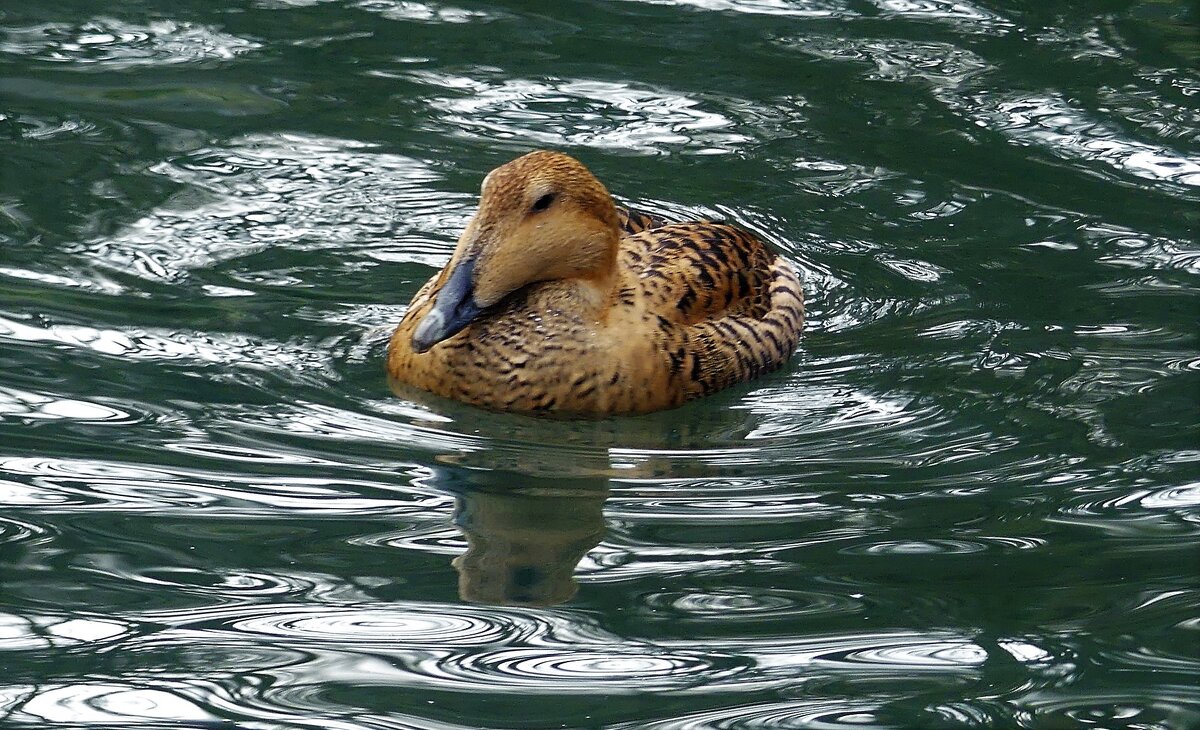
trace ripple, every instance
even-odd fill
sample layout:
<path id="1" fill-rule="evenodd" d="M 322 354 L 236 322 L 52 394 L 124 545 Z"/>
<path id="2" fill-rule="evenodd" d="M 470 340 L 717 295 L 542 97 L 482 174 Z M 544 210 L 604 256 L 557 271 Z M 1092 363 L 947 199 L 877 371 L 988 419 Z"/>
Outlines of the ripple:
<path id="1" fill-rule="evenodd" d="M 156 281 L 177 281 L 227 262 L 243 260 L 273 248 L 284 247 L 291 253 L 336 248 L 343 272 L 357 250 L 361 266 L 375 259 L 441 266 L 453 246 L 428 240 L 426 230 L 454 237 L 469 214 L 464 196 L 431 188 L 440 176 L 421 160 L 380 152 L 363 143 L 299 134 L 249 135 L 222 147 L 202 149 L 154 167 L 152 171 L 188 188 L 172 201 L 110 236 L 91 241 L 77 252 L 107 268 Z M 258 268 L 251 262 L 229 273 L 229 281 L 249 291 L 305 285 L 313 272 L 293 268 L 283 271 Z M 378 239 L 389 239 L 386 248 L 375 244 Z"/>
<path id="2" fill-rule="evenodd" d="M 0 267 L 0 275 L 16 279 L 36 282 L 54 287 L 58 287 L 89 290 L 111 295 L 126 293 L 125 287 L 106 279 L 74 272 L 69 276 L 62 271 L 51 273 L 28 269 L 8 267 Z"/>
<path id="3" fill-rule="evenodd" d="M 898 177 L 898 173 L 881 167 L 860 165 L 845 161 L 824 159 L 817 157 L 802 157 L 790 162 L 791 168 L 797 171 L 798 176 L 793 180 L 793 184 L 806 193 L 836 198 L 856 195 L 873 188 L 877 188 Z"/>
<path id="4" fill-rule="evenodd" d="M 1200 670 L 1200 661 L 1184 647 L 1172 646 L 1170 650 L 1162 650 L 1146 647 L 1141 647 L 1132 650 L 1118 651 L 1110 650 L 1097 653 L 1113 665 L 1131 669 L 1137 668 L 1162 673 L 1170 672 L 1182 677 L 1193 676 Z M 1188 628 L 1185 622 L 1178 622 L 1177 628 Z"/>
<path id="5" fill-rule="evenodd" d="M 424 512 L 427 508 L 420 501 L 409 503 L 389 489 L 378 484 L 306 477 L 254 475 L 241 478 L 240 485 L 227 474 L 196 469 L 167 469 L 113 461 L 20 457 L 0 457 L 0 472 L 26 480 L 0 482 L 0 495 L 12 495 L 12 504 L 34 505 L 56 512 L 140 512 L 194 514 L 198 508 L 211 517 L 224 514 L 245 517 L 256 514 L 271 515 L 284 508 L 292 515 L 311 513 L 382 516 Z M 382 496 L 370 497 L 363 494 L 378 489 Z"/>
<path id="6" fill-rule="evenodd" d="M 926 283 L 938 282 L 942 277 L 950 272 L 945 268 L 923 261 L 912 259 L 903 259 L 885 255 L 881 255 L 878 259 L 880 263 L 910 280 L 915 282 Z"/>
<path id="7" fill-rule="evenodd" d="M 44 489 L 34 485 L 28 485 L 14 480 L 0 479 L 0 503 L 10 507 L 27 506 L 39 506 L 83 503 L 83 500 L 70 495 L 59 493 Z M 0 461 L 3 471 L 7 471 L 7 463 Z"/>
<path id="8" fill-rule="evenodd" d="M 878 9 L 881 17 L 942 22 L 955 26 L 957 30 L 992 32 L 1014 26 L 1011 21 L 993 12 L 972 3 L 961 0 L 870 0 Z"/>
<path id="9" fill-rule="evenodd" d="M 201 704 L 178 691 L 160 687 L 140 687 L 135 685 L 101 682 L 87 682 L 68 684 L 46 682 L 35 686 L 25 687 L 27 692 L 20 701 L 5 717 L 18 723 L 30 723 L 109 724 L 122 727 L 156 721 L 195 722 L 219 723 L 219 718 L 204 710 Z"/>
<path id="10" fill-rule="evenodd" d="M 438 462 L 465 468 L 478 466 L 491 471 L 507 471 L 530 477 L 585 478 L 610 473 L 610 463 L 603 442 L 613 440 L 622 431 L 614 424 L 563 423 L 561 438 L 551 442 L 542 437 L 540 420 L 512 414 L 492 414 L 448 401 L 437 400 L 429 407 L 437 409 L 428 415 L 403 403 L 374 401 L 352 408 L 306 403 L 269 409 L 255 408 L 237 412 L 229 421 L 238 423 L 240 429 L 304 439 L 309 454 L 327 450 L 331 459 L 343 452 L 348 442 L 363 448 L 389 444 L 382 452 L 393 453 L 398 444 L 419 453 L 436 453 Z M 411 391 L 399 394 L 414 406 L 423 403 L 429 396 Z"/>
<path id="11" fill-rule="evenodd" d="M 29 522 L 12 517 L 0 516 L 0 545 L 9 545 L 32 540 L 38 541 L 49 538 L 54 532 L 49 528 L 33 522 Z M 10 493 L 5 487 L 5 483 L 0 479 L 0 503 L 10 507 L 29 503 L 20 499 L 8 500 Z M 40 503 L 34 499 L 35 504 Z"/>
<path id="12" fill-rule="evenodd" d="M 792 590 L 726 587 L 718 590 L 706 592 L 667 592 L 650 594 L 645 597 L 646 606 L 656 612 L 665 611 L 678 615 L 684 620 L 694 620 L 739 623 L 769 621 L 773 622 L 822 615 L 841 615 L 863 611 L 860 601 L 834 594 Z"/>
<path id="13" fill-rule="evenodd" d="M 902 668 L 913 671 L 958 671 L 974 670 L 988 660 L 987 652 L 973 641 L 951 634 L 894 632 L 833 635 L 809 635 L 801 638 L 774 636 L 757 638 L 745 636 L 729 639 L 710 637 L 704 640 L 709 651 L 731 651 L 754 660 L 755 664 L 772 675 L 807 667 L 819 667 L 827 670 L 892 671 Z M 662 642 L 666 646 L 674 646 L 673 642 Z"/>
<path id="14" fill-rule="evenodd" d="M 1097 90 L 1101 101 L 1112 114 L 1165 140 L 1175 140 L 1184 145 L 1197 141 L 1197 132 L 1200 128 L 1200 110 L 1183 106 L 1170 102 L 1154 89 L 1143 89 L 1130 85 L 1117 88 L 1106 86 Z M 1151 84 L 1163 80 L 1150 78 Z"/>
<path id="15" fill-rule="evenodd" d="M 752 15 L 813 18 L 842 18 L 857 17 L 859 13 L 849 8 L 849 3 L 844 0 L 627 0 L 646 4 L 684 7 L 700 11 L 729 12 Z"/>
<path id="16" fill-rule="evenodd" d="M 906 41 L 898 39 L 868 40 L 822 36 L 783 38 L 777 42 L 788 48 L 826 59 L 870 62 L 877 69 L 868 75 L 869 79 L 900 81 L 916 79 L 930 86 L 941 101 L 982 127 L 1000 131 L 1017 145 L 1043 148 L 1060 157 L 1074 161 L 1095 162 L 1142 179 L 1192 187 L 1200 185 L 1200 158 L 1149 142 L 1127 138 L 1117 126 L 1072 105 L 1059 94 L 1027 95 L 998 95 L 990 91 L 969 91 L 975 77 L 995 67 L 974 53 L 947 43 Z M 886 14 L 896 13 L 910 17 L 937 17 L 945 8 L 951 11 L 944 17 L 986 19 L 964 3 L 877 0 Z M 1164 138 L 1181 136 L 1170 125 L 1160 124 L 1146 126 L 1165 130 Z"/>
<path id="17" fill-rule="evenodd" d="M 815 519 L 828 516 L 835 510 L 811 495 L 799 495 L 789 499 L 779 495 L 775 489 L 761 495 L 738 494 L 734 495 L 719 495 L 705 492 L 713 487 L 710 481 L 688 481 L 663 485 L 668 493 L 675 494 L 682 490 L 691 493 L 683 496 L 671 496 L 656 494 L 644 485 L 609 509 L 610 517 L 637 520 L 641 522 L 680 522 L 696 525 L 712 522 L 723 524 L 741 524 L 774 523 L 784 519 Z"/>
<path id="18" fill-rule="evenodd" d="M 784 458 L 801 459 L 809 468 L 821 468 L 829 463 L 816 445 L 838 439 L 842 447 L 841 460 L 861 453 L 866 461 L 889 461 L 899 467 L 926 467 L 987 457 L 988 448 L 1002 448 L 1004 437 L 958 423 L 941 405 L 917 400 L 900 391 L 873 391 L 823 384 L 825 380 L 837 380 L 847 368 L 870 367 L 872 363 L 856 356 L 809 363 L 804 378 L 804 394 L 799 398 L 786 384 L 775 390 L 751 394 L 741 406 L 761 418 L 755 429 L 753 443 L 759 465 L 767 459 Z"/>
<path id="19" fill-rule="evenodd" d="M 1200 255 L 1190 243 L 1165 237 L 1150 235 L 1141 231 L 1108 223 L 1085 225 L 1082 230 L 1085 242 L 1099 253 L 1098 261 L 1107 265 L 1123 269 L 1148 270 L 1169 274 L 1200 275 Z"/>
<path id="20" fill-rule="evenodd" d="M 161 328 L 112 328 L 70 324 L 30 323 L 0 311 L 0 342 L 44 343 L 126 361 L 169 363 L 175 362 L 191 366 L 233 366 L 233 372 L 224 369 L 217 377 L 262 388 L 257 376 L 268 373 L 284 376 L 290 380 L 321 385 L 336 378 L 328 351 L 303 340 L 280 342 L 244 334 L 209 331 L 180 331 Z M 39 394 L 28 394 L 23 400 L 15 395 L 4 396 L 7 391 L 0 391 L 0 413 L 5 407 L 5 400 L 9 400 L 11 409 L 24 411 L 29 418 L 73 418 L 86 421 L 128 423 L 149 420 L 147 416 L 128 412 L 102 403 L 72 399 L 50 404 L 47 411 L 39 411 Z"/>
<path id="21" fill-rule="evenodd" d="M 416 667 L 426 675 L 458 686 L 490 687 L 493 691 L 522 692 L 556 693 L 579 692 L 581 687 L 612 694 L 624 694 L 687 688 L 701 683 L 709 685 L 734 681 L 746 668 L 736 660 L 723 660 L 720 665 L 694 652 L 640 649 L 635 651 L 580 649 L 566 651 L 562 649 L 514 648 L 421 661 Z"/>
<path id="22" fill-rule="evenodd" d="M 48 118 L 26 114 L 14 114 L 0 113 L 0 121 L 7 122 L 5 126 L 21 138 L 36 142 L 51 142 L 64 138 L 84 138 L 100 136 L 100 129 L 95 123 L 73 116 Z M 19 278 L 38 279 L 42 277 L 61 281 L 66 278 L 51 274 L 41 274 L 18 269 L 6 269 L 4 273 Z M 15 205 L 10 208 L 6 206 L 2 212 L 27 226 L 30 222 Z"/>
<path id="23" fill-rule="evenodd" d="M 447 504 L 439 511 L 430 510 L 428 514 L 432 525 L 410 527 L 402 531 L 395 531 L 371 535 L 362 535 L 350 539 L 348 544 L 376 547 L 397 548 L 441 555 L 455 556 L 461 554 L 465 547 L 465 542 L 460 532 L 446 525 L 451 513 L 451 504 Z"/>
<path id="24" fill-rule="evenodd" d="M 1042 149 L 1067 160 L 1102 164 L 1113 170 L 1129 174 L 1144 180 L 1192 187 L 1200 185 L 1200 157 L 1178 152 L 1159 145 L 1127 138 L 1118 128 L 1074 106 L 1058 94 L 1027 95 L 978 91 L 960 100 L 947 97 L 942 99 L 981 126 L 996 130 L 1008 137 L 1014 144 Z"/>
<path id="25" fill-rule="evenodd" d="M 611 544 L 607 542 L 592 550 L 579 564 L 579 571 L 586 582 L 595 584 L 612 583 L 625 583 L 646 578 L 653 578 L 665 580 L 686 577 L 691 579 L 724 576 L 732 578 L 748 571 L 763 574 L 788 572 L 792 566 L 783 560 L 757 555 L 754 551 L 717 547 L 707 548 L 657 547 L 640 543 L 626 548 L 614 539 Z"/>
<path id="26" fill-rule="evenodd" d="M 1116 536 L 1154 535 L 1195 536 L 1200 528 L 1196 518 L 1197 494 L 1199 487 L 1192 484 L 1153 490 L 1133 487 L 1096 487 L 1089 483 L 1075 488 L 1073 498 L 1062 501 L 1054 520 L 1088 525 Z M 1122 478 L 1118 473 L 1106 475 L 1114 482 Z"/>
<path id="27" fill-rule="evenodd" d="M 1115 45 L 1106 28 L 1092 23 L 1090 18 L 1074 19 L 1073 27 L 1051 26 L 1034 29 L 1030 28 L 1026 33 L 1028 39 L 1041 46 L 1050 46 L 1059 48 L 1073 60 L 1084 59 L 1097 59 L 1104 60 L 1121 59 L 1122 50 Z"/>
<path id="28" fill-rule="evenodd" d="M 1154 688 L 1155 698 L 1149 699 L 1139 694 L 1117 689 L 1102 692 L 1074 689 L 1069 694 L 1051 689 L 1042 689 L 1006 699 L 1038 726 L 1055 727 L 1118 727 L 1177 728 L 1191 727 L 1200 722 L 1200 703 L 1196 700 L 1193 686 L 1161 684 Z"/>
<path id="29" fill-rule="evenodd" d="M 162 448 L 171 451 L 196 456 L 201 458 L 252 464 L 299 464 L 329 467 L 338 466 L 339 462 L 318 457 L 310 454 L 257 447 L 243 444 L 236 445 L 216 443 L 200 440 L 185 440 L 163 443 Z"/>
<path id="30" fill-rule="evenodd" d="M 430 23 L 441 23 L 460 24 L 498 18 L 498 13 L 462 9 L 438 3 L 426 3 L 407 0 L 359 0 L 355 6 L 363 10 L 376 14 L 388 20 Z"/>
<path id="31" fill-rule="evenodd" d="M 859 661 L 868 663 L 889 665 L 896 664 L 914 667 L 926 667 L 976 666 L 983 664 L 987 658 L 987 653 L 980 647 L 968 642 L 947 642 L 916 645 L 873 648 L 847 653 L 844 657 L 850 661 Z"/>
<path id="32" fill-rule="evenodd" d="M 815 730 L 825 730 L 897 727 L 888 723 L 880 724 L 886 713 L 880 713 L 883 703 L 874 699 L 851 700 L 807 698 L 802 700 L 760 703 L 739 703 L 734 706 L 691 713 L 673 719 L 611 725 L 612 730 L 765 730 L 773 728 L 811 728 Z"/>
<path id="33" fill-rule="evenodd" d="M 917 555 L 946 554 L 968 554 L 986 551 L 988 546 L 976 542 L 961 540 L 940 539 L 935 540 L 884 541 L 851 548 L 846 548 L 841 551 L 848 554 Z"/>
<path id="34" fill-rule="evenodd" d="M 122 70 L 145 66 L 206 63 L 227 61 L 261 48 L 261 43 L 222 32 L 215 27 L 163 19 L 144 24 L 131 23 L 112 18 L 96 18 L 79 24 L 53 23 L 7 29 L 0 38 L 0 53 L 23 56 L 45 62 L 70 64 L 81 71 L 99 68 L 107 70 Z"/>
<path id="35" fill-rule="evenodd" d="M 54 615 L 46 614 L 26 615 L 0 612 L 0 651 L 40 651 L 51 648 L 64 648 L 82 645 L 114 644 L 132 635 L 134 631 L 134 624 L 109 618 L 99 618 L 70 615 Z"/>
<path id="36" fill-rule="evenodd" d="M 1148 509 L 1183 509 L 1200 507 L 1200 482 L 1177 487 L 1171 487 L 1151 492 L 1141 499 L 1140 505 Z"/>
<path id="37" fill-rule="evenodd" d="M 434 606 L 425 607 L 407 606 L 403 610 L 365 609 L 338 610 L 331 608 L 302 609 L 256 617 L 238 619 L 232 622 L 230 628 L 245 633 L 321 642 L 334 641 L 354 646 L 461 647 L 489 645 L 502 640 L 516 638 L 524 627 L 491 614 L 472 611 L 456 606 L 451 610 Z"/>
<path id="38" fill-rule="evenodd" d="M 865 77 L 871 80 L 900 81 L 916 80 L 937 88 L 961 85 L 977 75 L 995 69 L 992 65 L 976 54 L 949 43 L 908 41 L 899 39 L 863 39 L 822 36 L 786 37 L 777 42 L 784 47 L 827 60 L 867 62 L 875 66 L 875 70 Z"/>
<path id="39" fill-rule="evenodd" d="M 322 440 L 345 441 L 372 441 L 385 440 L 424 444 L 427 448 L 464 454 L 489 448 L 487 440 L 474 435 L 456 433 L 452 430 L 430 426 L 420 422 L 405 423 L 353 409 L 335 407 L 314 403 L 302 403 L 295 406 L 285 406 L 270 410 L 256 409 L 237 419 L 249 427 L 269 432 L 295 434 Z"/>
<path id="40" fill-rule="evenodd" d="M 299 605 L 277 605 L 266 608 L 233 607 L 150 612 L 145 619 L 177 627 L 152 638 L 155 643 L 195 642 L 196 636 L 204 636 L 204 644 L 252 651 L 263 641 L 270 647 L 281 640 L 291 652 L 302 652 L 310 658 L 287 668 L 291 683 L 368 682 L 427 687 L 438 686 L 458 692 L 467 686 L 486 691 L 518 692 L 543 682 L 545 691 L 578 691 L 581 680 L 624 686 L 631 682 L 627 675 L 604 676 L 622 670 L 636 671 L 645 678 L 678 675 L 697 663 L 672 656 L 645 658 L 645 648 L 620 650 L 622 640 L 602 632 L 589 632 L 586 621 L 567 622 L 552 617 L 457 605 L 407 602 L 399 605 L 345 607 L 311 607 Z M 505 648 L 512 643 L 533 644 L 523 648 Z M 618 648 L 604 648 L 603 644 L 616 644 Z"/>
<path id="41" fill-rule="evenodd" d="M 751 139 L 735 131 L 737 123 L 719 112 L 708 110 L 709 104 L 668 89 L 637 84 L 581 79 L 535 80 L 463 76 L 431 71 L 412 72 L 411 78 L 435 89 L 452 91 L 454 95 L 429 98 L 428 106 L 441 114 L 441 121 L 465 137 L 506 141 L 514 139 L 545 147 L 594 147 L 651 153 L 680 149 L 697 154 L 731 154 Z"/>
<path id="42" fill-rule="evenodd" d="M 0 386 L 0 417 L 12 417 L 25 421 L 37 421 L 64 420 L 86 423 L 109 423 L 126 425 L 145 420 L 142 416 L 135 415 L 127 411 L 98 402 L 61 397 L 47 393 L 36 393 Z M 4 327 L 4 322 L 0 319 L 0 327 Z"/>
<path id="43" fill-rule="evenodd" d="M 488 666 L 500 673 L 517 677 L 529 681 L 536 681 L 540 678 L 559 679 L 566 677 L 593 678 L 603 683 L 616 679 L 623 682 L 631 675 L 639 680 L 665 675 L 675 675 L 693 672 L 705 665 L 700 660 L 673 656 L 622 655 L 617 653 L 581 652 L 568 656 L 555 655 L 533 650 L 518 650 L 488 657 Z"/>
<path id="44" fill-rule="evenodd" d="M 271 574 L 181 567 L 129 567 L 126 560 L 116 555 L 109 554 L 93 558 L 86 571 L 110 576 L 159 589 L 176 590 L 213 598 L 224 596 L 240 598 L 260 596 L 277 596 L 306 592 L 313 588 L 313 582 L 292 576 L 275 575 Z"/>

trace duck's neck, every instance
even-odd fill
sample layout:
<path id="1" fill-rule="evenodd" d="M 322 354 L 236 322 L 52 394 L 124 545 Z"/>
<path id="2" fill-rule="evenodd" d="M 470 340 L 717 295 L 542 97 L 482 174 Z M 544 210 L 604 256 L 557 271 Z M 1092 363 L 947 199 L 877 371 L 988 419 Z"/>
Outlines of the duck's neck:
<path id="1" fill-rule="evenodd" d="M 566 281 L 571 297 L 579 314 L 589 319 L 603 320 L 612 307 L 619 285 L 620 278 L 617 264 L 618 234 L 614 231 L 611 240 L 594 267 L 589 271 Z"/>
<path id="2" fill-rule="evenodd" d="M 580 315 L 587 319 L 603 319 L 610 308 L 614 297 L 615 285 L 615 277 L 610 276 L 603 280 L 597 279 L 576 279 L 571 282 L 571 296 Z"/>

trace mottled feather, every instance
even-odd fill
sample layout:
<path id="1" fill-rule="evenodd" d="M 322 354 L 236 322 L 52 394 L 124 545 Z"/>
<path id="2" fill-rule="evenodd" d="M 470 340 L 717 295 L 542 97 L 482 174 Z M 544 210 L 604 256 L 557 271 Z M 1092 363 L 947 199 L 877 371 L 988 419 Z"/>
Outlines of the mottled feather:
<path id="1" fill-rule="evenodd" d="M 562 197 L 560 215 L 573 222 L 578 210 L 599 210 L 612 228 L 613 260 L 568 278 L 533 279 L 515 288 L 462 330 L 424 353 L 413 352 L 413 331 L 431 310 L 447 277 L 445 271 L 423 285 L 392 338 L 387 366 L 392 378 L 448 397 L 498 410 L 543 411 L 598 415 L 643 412 L 672 407 L 779 368 L 796 347 L 804 317 L 801 286 L 793 268 L 749 232 L 732 225 L 708 222 L 670 223 L 656 216 L 614 207 L 605 190 L 575 190 L 587 169 L 560 153 L 539 152 L 519 159 L 519 170 L 499 168 L 488 177 L 476 225 L 502 231 L 478 245 L 479 234 L 465 234 L 448 269 L 472 255 L 486 262 L 490 245 L 519 252 L 544 244 L 539 239 L 515 249 L 506 242 L 512 236 L 542 235 L 561 221 L 534 209 L 547 189 Z M 548 176 L 557 183 L 548 184 L 538 161 L 560 166 Z M 492 205 L 509 205 L 513 213 L 494 214 Z M 528 225 L 527 218 L 537 225 L 531 233 L 516 226 Z M 499 188 L 509 200 L 490 200 Z M 542 271 L 546 265 L 529 266 L 530 271 Z M 525 216 L 516 223 L 503 216 Z"/>

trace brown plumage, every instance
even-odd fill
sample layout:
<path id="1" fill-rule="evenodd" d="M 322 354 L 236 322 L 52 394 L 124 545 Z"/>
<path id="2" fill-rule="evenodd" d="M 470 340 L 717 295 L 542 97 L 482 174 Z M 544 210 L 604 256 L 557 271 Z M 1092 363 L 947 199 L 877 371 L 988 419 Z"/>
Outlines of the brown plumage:
<path id="1" fill-rule="evenodd" d="M 540 151 L 520 157 L 492 171 L 484 180 L 479 208 L 467 226 L 448 265 L 420 289 L 392 337 L 387 358 L 388 373 L 398 381 L 479 406 L 506 411 L 547 411 L 598 415 L 646 412 L 672 407 L 779 368 L 793 352 L 803 325 L 803 294 L 794 269 L 750 233 L 733 225 L 708 222 L 668 223 L 658 217 L 617 208 L 603 185 L 579 161 L 558 152 Z"/>

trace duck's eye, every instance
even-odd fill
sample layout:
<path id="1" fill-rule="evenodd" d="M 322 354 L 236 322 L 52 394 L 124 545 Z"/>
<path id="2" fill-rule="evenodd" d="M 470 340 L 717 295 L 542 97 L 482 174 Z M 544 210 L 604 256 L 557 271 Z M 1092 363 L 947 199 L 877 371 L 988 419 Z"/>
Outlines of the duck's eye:
<path id="1" fill-rule="evenodd" d="M 533 204 L 531 210 L 534 212 L 540 212 L 546 210 L 552 204 L 556 197 L 555 193 L 547 193 L 538 198 Z"/>

